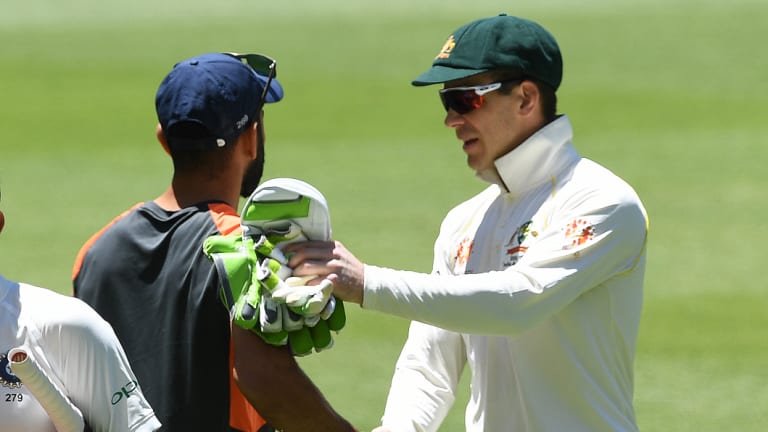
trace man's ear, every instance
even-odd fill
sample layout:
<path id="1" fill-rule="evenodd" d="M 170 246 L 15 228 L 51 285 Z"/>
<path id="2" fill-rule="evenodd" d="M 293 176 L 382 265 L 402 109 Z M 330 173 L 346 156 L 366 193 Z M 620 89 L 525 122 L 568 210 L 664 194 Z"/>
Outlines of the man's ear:
<path id="1" fill-rule="evenodd" d="M 0 211 L 0 232 L 2 232 L 3 228 L 4 227 L 5 219 L 4 215 L 2 211 Z"/>
<path id="2" fill-rule="evenodd" d="M 248 132 L 248 145 L 246 146 L 250 159 L 253 160 L 258 156 L 258 142 L 259 138 L 258 133 L 259 122 L 254 122 L 252 126 Z"/>
<path id="3" fill-rule="evenodd" d="M 156 135 L 158 140 L 167 154 L 170 155 L 170 149 L 169 149 L 165 135 L 161 125 L 158 122 L 156 129 Z"/>
<path id="4" fill-rule="evenodd" d="M 527 115 L 537 110 L 540 103 L 541 96 L 538 88 L 534 82 L 525 80 L 517 87 L 521 97 L 519 107 L 521 114 Z"/>
<path id="5" fill-rule="evenodd" d="M 260 183 L 263 174 L 264 166 L 264 137 L 262 124 L 254 122 L 252 129 L 243 133 L 243 135 L 248 135 L 248 138 L 240 138 L 247 143 L 238 143 L 249 149 L 249 153 L 250 161 L 246 168 L 241 185 L 240 196 L 247 199 Z"/>

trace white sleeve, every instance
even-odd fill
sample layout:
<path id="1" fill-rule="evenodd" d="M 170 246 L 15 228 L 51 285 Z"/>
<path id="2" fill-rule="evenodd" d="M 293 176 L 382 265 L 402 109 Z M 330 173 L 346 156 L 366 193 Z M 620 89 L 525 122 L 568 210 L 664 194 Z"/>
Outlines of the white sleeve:
<path id="1" fill-rule="evenodd" d="M 588 290 L 623 272 L 632 270 L 644 255 L 647 230 L 647 220 L 643 209 L 631 201 L 622 204 L 593 202 L 568 212 L 568 219 L 555 220 L 538 234 L 519 263 L 501 271 L 459 275 L 431 275 L 369 266 L 365 266 L 365 286 L 363 307 L 463 333 L 493 334 L 511 336 L 531 328 L 561 310 Z M 568 227 L 575 220 L 589 228 L 588 236 L 574 238 Z"/>
<path id="2" fill-rule="evenodd" d="M 393 432 L 437 431 L 455 400 L 455 391 L 466 361 L 465 352 L 461 335 L 417 322 L 411 322 L 408 338 L 397 362 L 382 421 L 382 425 L 387 427 Z"/>
<path id="3" fill-rule="evenodd" d="M 71 400 L 82 412 L 87 423 L 93 431 L 130 432 L 149 432 L 159 429 L 160 424 L 142 392 L 121 346 L 111 326 L 80 299 L 56 295 L 56 308 L 47 308 L 48 318 L 40 321 L 40 348 L 47 356 L 53 372 L 58 378 Z"/>

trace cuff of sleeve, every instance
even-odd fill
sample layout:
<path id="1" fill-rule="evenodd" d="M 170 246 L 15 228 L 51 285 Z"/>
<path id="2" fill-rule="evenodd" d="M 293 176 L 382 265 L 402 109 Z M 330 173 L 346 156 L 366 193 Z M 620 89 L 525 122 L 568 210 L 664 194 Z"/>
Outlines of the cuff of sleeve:
<path id="1" fill-rule="evenodd" d="M 364 279 L 363 300 L 361 304 L 361 308 L 402 316 L 402 304 L 405 303 L 418 296 L 411 292 L 409 282 L 413 281 L 406 276 L 410 273 L 387 268 L 365 265 L 364 274 Z"/>
<path id="2" fill-rule="evenodd" d="M 383 280 L 382 271 L 386 269 L 366 264 L 364 266 L 364 276 L 363 299 L 362 303 L 360 305 L 361 308 L 368 309 L 377 310 L 376 306 L 378 302 L 378 297 L 382 288 Z"/>

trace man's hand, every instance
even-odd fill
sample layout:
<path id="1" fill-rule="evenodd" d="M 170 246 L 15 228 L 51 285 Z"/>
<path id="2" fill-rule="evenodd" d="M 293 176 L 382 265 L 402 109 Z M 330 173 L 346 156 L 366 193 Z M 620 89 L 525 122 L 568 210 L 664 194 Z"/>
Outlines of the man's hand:
<path id="1" fill-rule="evenodd" d="M 275 259 L 256 254 L 261 259 L 259 280 L 264 290 L 262 296 L 262 309 L 266 305 L 270 305 L 269 313 L 262 313 L 260 327 L 262 332 L 269 334 L 282 330 L 287 331 L 288 342 L 294 355 L 303 356 L 333 347 L 332 331 L 338 332 L 345 326 L 346 319 L 342 301 L 337 302 L 331 294 L 331 281 L 317 286 L 309 286 L 303 285 L 305 278 L 289 277 L 284 281 L 278 275 L 290 274 L 286 267 Z M 263 242 L 257 242 L 256 250 L 264 252 Z M 270 253 L 271 256 L 283 256 L 283 254 Z"/>
<path id="2" fill-rule="evenodd" d="M 358 259 L 339 241 L 307 241 L 289 244 L 283 248 L 283 252 L 289 257 L 288 266 L 292 268 L 294 276 L 315 276 L 308 283 L 315 283 L 323 279 L 331 281 L 333 285 L 333 295 L 342 300 L 362 304 L 364 287 L 364 264 Z"/>

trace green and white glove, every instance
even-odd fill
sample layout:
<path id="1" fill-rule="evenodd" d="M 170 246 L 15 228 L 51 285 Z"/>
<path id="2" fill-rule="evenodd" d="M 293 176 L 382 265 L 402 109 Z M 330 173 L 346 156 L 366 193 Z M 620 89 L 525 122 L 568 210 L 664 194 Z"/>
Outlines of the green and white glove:
<path id="1" fill-rule="evenodd" d="M 331 236 L 330 215 L 325 197 L 317 189 L 305 182 L 289 178 L 277 178 L 263 183 L 248 198 L 241 212 L 241 223 L 244 238 L 257 238 L 255 249 L 260 259 L 268 260 L 268 267 L 275 278 L 267 278 L 265 284 L 269 289 L 271 300 L 286 307 L 283 316 L 284 327 L 288 321 L 295 325 L 301 320 L 304 329 L 308 330 L 311 337 L 311 345 L 305 342 L 297 347 L 291 339 L 290 344 L 296 355 L 305 355 L 311 353 L 313 349 L 318 352 L 331 347 L 333 343 L 331 331 L 338 332 L 345 326 L 346 320 L 343 303 L 333 298 L 331 281 L 326 281 L 316 286 L 307 286 L 306 282 L 312 278 L 292 278 L 287 264 L 287 259 L 279 247 L 294 242 L 308 240 L 329 240 Z M 286 320 L 286 315 L 295 318 Z"/>
<path id="2" fill-rule="evenodd" d="M 263 258 L 259 261 L 258 248 L 250 238 L 244 238 L 238 235 L 222 236 L 210 236 L 204 243 L 204 252 L 215 264 L 220 280 L 220 298 L 229 311 L 233 322 L 240 327 L 253 331 L 269 344 L 281 346 L 289 344 L 295 355 L 306 355 L 317 349 L 328 348 L 328 337 L 307 327 L 302 316 L 291 310 L 283 300 L 271 298 L 271 290 L 284 286 L 284 282 L 276 276 L 280 271 L 280 263 L 269 258 Z"/>
<path id="3" fill-rule="evenodd" d="M 266 326 L 261 323 L 280 322 L 282 318 L 283 306 L 270 300 L 270 290 L 261 283 L 268 273 L 260 265 L 252 240 L 238 235 L 221 236 L 215 235 L 204 240 L 203 251 L 214 263 L 219 276 L 220 298 L 229 311 L 232 321 L 240 327 L 254 331 L 267 342 L 274 345 L 284 345 L 288 343 L 288 335 L 281 325 Z"/>
<path id="4" fill-rule="evenodd" d="M 322 194 L 307 183 L 293 179 L 274 179 L 257 188 L 244 205 L 241 215 L 243 235 L 211 236 L 204 242 L 203 251 L 215 263 L 220 279 L 220 296 L 236 325 L 251 330 L 272 345 L 289 345 L 295 355 L 305 355 L 333 347 L 331 331 L 338 332 L 345 326 L 346 320 L 343 302 L 336 300 L 332 295 L 332 286 L 329 280 L 315 286 L 307 286 L 306 282 L 314 277 L 294 278 L 280 246 L 293 242 L 310 239 L 329 240 L 331 235 L 330 218 L 326 201 Z"/>
<path id="5" fill-rule="evenodd" d="M 328 280 L 323 280 L 319 285 L 307 286 L 306 282 L 314 278 L 313 276 L 306 276 L 304 277 L 290 277 L 286 279 L 284 284 L 272 292 L 272 296 L 287 305 L 289 309 L 308 318 L 305 318 L 309 326 L 312 318 L 323 319 L 328 319 L 332 313 L 335 306 L 334 298 L 332 295 L 333 288 L 332 283 Z"/>

